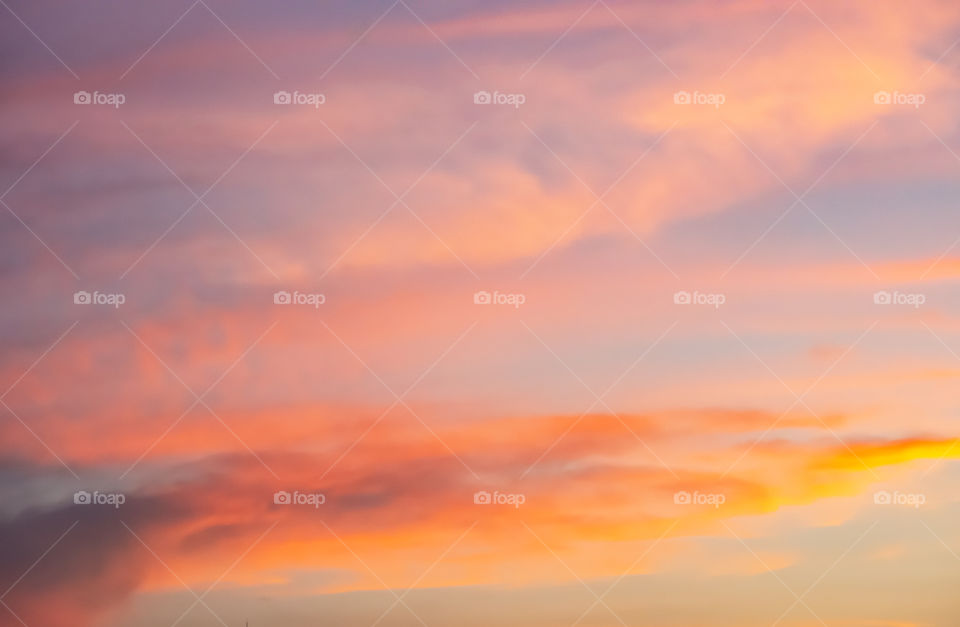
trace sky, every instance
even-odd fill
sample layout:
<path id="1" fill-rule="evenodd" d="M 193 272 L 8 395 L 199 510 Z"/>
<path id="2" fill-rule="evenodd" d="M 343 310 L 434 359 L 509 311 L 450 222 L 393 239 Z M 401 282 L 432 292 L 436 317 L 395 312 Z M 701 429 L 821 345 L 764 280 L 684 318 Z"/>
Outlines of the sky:
<path id="1" fill-rule="evenodd" d="M 960 578 L 960 399 L 960 127 L 960 5 L 946 0 L 829 2 L 822 0 L 331 1 L 169 0 L 162 2 L 0 0 L 0 340 L 0 627 L 342 626 L 347 627 L 956 627 Z"/>

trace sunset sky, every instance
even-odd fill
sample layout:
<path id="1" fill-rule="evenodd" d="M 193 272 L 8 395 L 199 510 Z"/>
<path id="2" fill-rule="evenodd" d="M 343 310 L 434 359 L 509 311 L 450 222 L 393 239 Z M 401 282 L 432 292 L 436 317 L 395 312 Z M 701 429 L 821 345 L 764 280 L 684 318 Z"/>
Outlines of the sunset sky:
<path id="1" fill-rule="evenodd" d="M 511 627 L 956 627 L 960 621 L 960 137 L 960 5 L 954 1 L 700 0 L 452 1 L 0 0 L 0 337 L 0 627 Z"/>

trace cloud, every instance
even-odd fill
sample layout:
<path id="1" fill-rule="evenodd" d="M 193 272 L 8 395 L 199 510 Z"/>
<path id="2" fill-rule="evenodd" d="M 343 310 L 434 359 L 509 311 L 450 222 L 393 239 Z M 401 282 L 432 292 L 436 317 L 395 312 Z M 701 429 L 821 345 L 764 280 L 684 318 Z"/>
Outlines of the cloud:
<path id="1" fill-rule="evenodd" d="M 255 459 L 242 453 L 210 458 L 140 477 L 121 509 L 68 505 L 24 512 L 5 522 L 4 538 L 22 538 L 23 542 L 3 544 L 6 581 L 12 581 L 75 520 L 77 525 L 10 597 L 11 606 L 24 618 L 59 626 L 77 611 L 91 618 L 137 591 L 179 590 L 183 582 L 196 589 L 213 584 L 239 555 L 246 555 L 221 581 L 220 587 L 267 585 L 279 575 L 321 563 L 328 569 L 353 573 L 353 578 L 335 577 L 316 592 L 366 589 L 376 585 L 341 542 L 368 558 L 370 567 L 390 586 L 401 586 L 406 560 L 423 561 L 436 549 L 437 538 L 452 542 L 474 522 L 480 521 L 448 563 L 420 583 L 424 586 L 474 585 L 510 581 L 496 567 L 508 558 L 515 565 L 516 583 L 567 579 L 543 565 L 541 540 L 585 577 L 597 577 L 627 565 L 616 547 L 660 537 L 721 534 L 716 521 L 765 513 L 834 496 L 857 494 L 872 480 L 858 459 L 871 468 L 960 453 L 952 441 L 911 439 L 879 443 L 777 442 L 759 445 L 737 473 L 722 472 L 740 451 L 732 447 L 724 461 L 713 459 L 711 468 L 693 468 L 693 459 L 643 419 L 627 418 L 627 424 L 672 462 L 665 468 L 612 416 L 590 416 L 568 433 L 524 482 L 516 477 L 552 439 L 566 432 L 567 422 L 523 419 L 442 434 L 463 459 L 477 467 L 486 479 L 477 483 L 440 442 L 388 424 L 359 445 L 340 469 L 327 474 L 315 454 L 260 452 L 281 479 L 273 478 Z M 719 431 L 758 430 L 762 419 L 720 413 L 702 423 Z M 478 488 L 525 495 L 522 507 L 475 505 L 473 495 Z M 274 505 L 273 494 L 278 489 L 325 494 L 323 506 Z M 677 492 L 725 497 L 720 505 L 676 503 Z M 536 537 L 517 533 L 522 521 L 536 531 Z M 121 525 L 125 523 L 150 547 L 149 551 Z M 55 604 L 41 601 L 69 587 Z"/>

